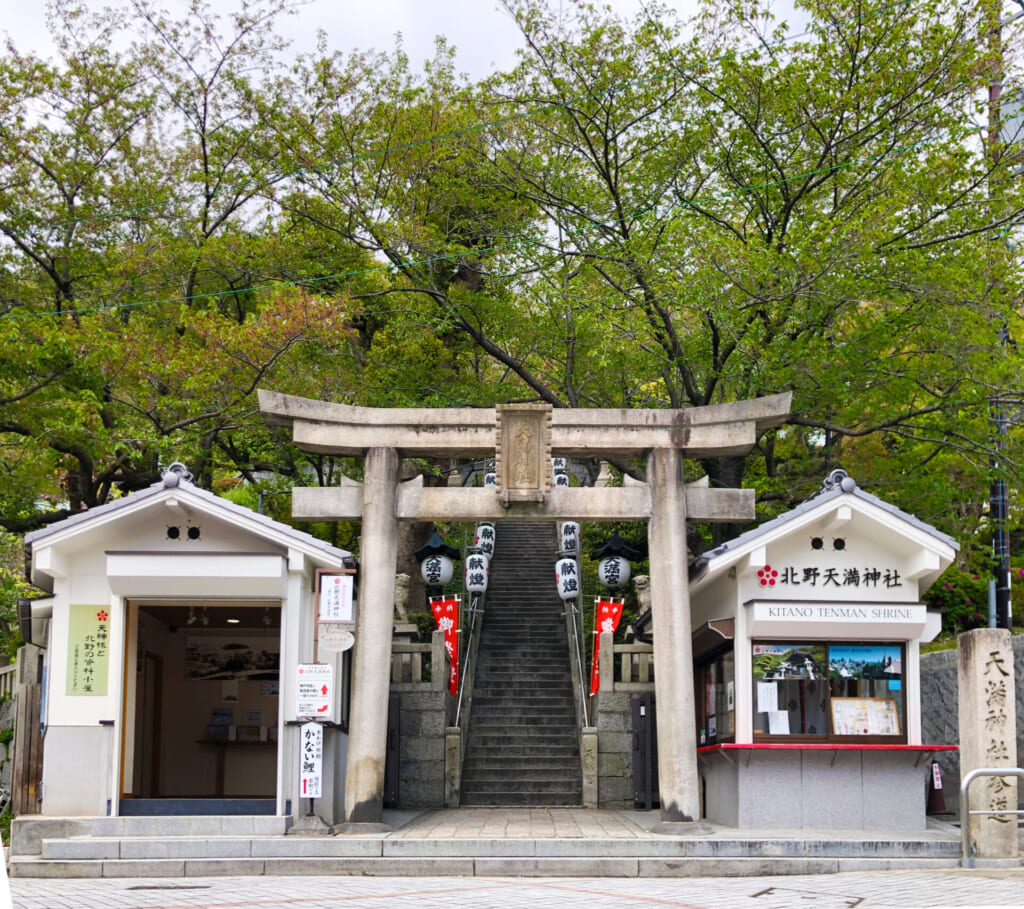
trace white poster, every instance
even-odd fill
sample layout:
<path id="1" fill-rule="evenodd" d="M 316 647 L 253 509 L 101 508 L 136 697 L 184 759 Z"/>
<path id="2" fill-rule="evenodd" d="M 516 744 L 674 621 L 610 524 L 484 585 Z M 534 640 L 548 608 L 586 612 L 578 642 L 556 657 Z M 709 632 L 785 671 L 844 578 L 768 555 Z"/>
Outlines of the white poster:
<path id="1" fill-rule="evenodd" d="M 300 797 L 305 798 L 320 798 L 322 794 L 322 783 L 323 727 L 315 722 L 304 723 L 300 728 Z"/>
<path id="2" fill-rule="evenodd" d="M 333 705 L 334 689 L 332 664 L 300 664 L 297 668 L 297 716 L 331 718 L 333 714 Z"/>
<path id="3" fill-rule="evenodd" d="M 777 686 L 774 681 L 767 682 L 759 681 L 757 684 L 757 713 L 765 712 L 770 713 L 778 711 L 778 703 Z"/>
<path id="4" fill-rule="evenodd" d="M 319 605 L 319 617 L 321 622 L 354 623 L 353 592 L 353 575 L 326 575 L 321 577 L 321 587 Z"/>
<path id="5" fill-rule="evenodd" d="M 768 712 L 769 726 L 769 734 L 790 735 L 789 713 L 786 711 L 773 710 Z"/>

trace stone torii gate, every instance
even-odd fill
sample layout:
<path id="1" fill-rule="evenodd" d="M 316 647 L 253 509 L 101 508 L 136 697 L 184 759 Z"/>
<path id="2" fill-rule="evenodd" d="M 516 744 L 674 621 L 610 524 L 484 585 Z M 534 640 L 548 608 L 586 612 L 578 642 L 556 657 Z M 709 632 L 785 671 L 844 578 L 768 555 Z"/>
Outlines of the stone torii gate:
<path id="1" fill-rule="evenodd" d="M 496 408 L 408 409 L 363 408 L 259 391 L 260 408 L 269 423 L 292 426 L 294 444 L 307 451 L 365 457 L 364 481 L 330 488 L 296 487 L 293 491 L 293 517 L 302 520 L 362 520 L 361 583 L 356 630 L 345 795 L 346 829 L 382 822 L 391 639 L 399 520 L 493 521 L 526 520 L 648 521 L 650 590 L 656 666 L 654 694 L 663 708 L 658 719 L 659 784 L 663 823 L 686 822 L 700 817 L 686 541 L 686 517 L 701 521 L 748 521 L 754 518 L 754 490 L 685 487 L 681 459 L 747 454 L 762 431 L 780 425 L 789 414 L 791 394 L 682 410 L 551 409 L 550 405 L 500 405 Z M 552 487 L 551 456 L 587 458 L 646 457 L 647 483 L 614 488 Z M 496 460 L 497 487 L 426 488 L 421 478 L 398 482 L 401 457 L 491 458 Z"/>

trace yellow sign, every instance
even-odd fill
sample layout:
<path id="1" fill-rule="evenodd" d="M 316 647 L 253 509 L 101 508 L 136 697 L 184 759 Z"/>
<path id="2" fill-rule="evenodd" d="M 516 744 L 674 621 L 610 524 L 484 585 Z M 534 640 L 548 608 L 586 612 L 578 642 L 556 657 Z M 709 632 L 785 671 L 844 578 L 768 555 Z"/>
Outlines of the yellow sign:
<path id="1" fill-rule="evenodd" d="M 70 696 L 106 696 L 108 687 L 110 614 L 107 606 L 74 604 L 69 607 L 69 633 L 66 694 Z"/>

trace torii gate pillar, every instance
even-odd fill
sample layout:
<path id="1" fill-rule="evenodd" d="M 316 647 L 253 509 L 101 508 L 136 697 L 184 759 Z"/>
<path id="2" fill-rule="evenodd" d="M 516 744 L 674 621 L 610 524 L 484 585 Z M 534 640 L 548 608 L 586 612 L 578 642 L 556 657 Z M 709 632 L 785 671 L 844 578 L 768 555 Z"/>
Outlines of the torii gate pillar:
<path id="1" fill-rule="evenodd" d="M 504 520 L 649 521 L 651 604 L 654 631 L 656 696 L 662 707 L 658 722 L 659 783 L 663 824 L 686 822 L 700 817 L 686 550 L 686 520 L 743 521 L 754 518 L 754 491 L 685 487 L 682 459 L 747 454 L 760 432 L 785 422 L 792 397 L 788 394 L 684 410 L 556 410 L 508 405 L 493 409 L 373 409 L 309 400 L 260 390 L 260 406 L 267 421 L 292 426 L 294 443 L 309 451 L 366 457 L 365 481 L 326 489 L 294 488 L 291 511 L 298 520 L 362 520 L 361 583 L 357 621 L 343 831 L 362 832 L 381 826 L 395 567 L 399 520 L 499 521 Z M 499 489 L 424 488 L 421 478 L 398 485 L 399 457 L 501 458 Z M 647 482 L 618 488 L 551 488 L 547 476 L 551 456 L 647 458 Z"/>
<path id="2" fill-rule="evenodd" d="M 361 590 L 354 645 L 351 703 L 345 793 L 345 825 L 354 824 L 356 832 L 368 832 L 367 824 L 380 824 L 382 820 L 392 633 L 398 534 L 398 521 L 396 512 L 399 465 L 398 453 L 392 448 L 373 448 L 367 452 L 363 484 Z"/>
<path id="3" fill-rule="evenodd" d="M 681 455 L 676 449 L 655 449 L 647 457 L 647 481 L 651 491 L 652 511 L 648 527 L 648 541 L 652 622 L 656 653 L 655 692 L 657 703 L 664 706 L 658 713 L 658 775 L 662 822 L 670 823 L 691 821 L 700 817 L 698 771 L 697 767 L 691 629 L 686 552 L 686 508 Z"/>

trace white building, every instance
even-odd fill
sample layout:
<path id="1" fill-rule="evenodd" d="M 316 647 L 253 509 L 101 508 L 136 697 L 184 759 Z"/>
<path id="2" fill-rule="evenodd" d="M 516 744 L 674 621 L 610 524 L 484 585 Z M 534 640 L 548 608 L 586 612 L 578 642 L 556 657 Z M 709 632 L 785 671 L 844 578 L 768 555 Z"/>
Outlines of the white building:
<path id="1" fill-rule="evenodd" d="M 32 604 L 33 626 L 45 634 L 46 668 L 43 698 L 44 748 L 40 814 L 53 817 L 183 814 L 304 816 L 309 801 L 300 802 L 297 668 L 314 660 L 318 587 L 324 575 L 348 574 L 349 553 L 193 486 L 185 468 L 174 464 L 159 484 L 27 535 L 33 583 L 53 594 Z M 347 653 L 320 651 L 319 661 L 333 665 L 333 693 L 324 750 L 322 792 L 315 809 L 330 824 L 340 813 L 344 774 Z"/>

